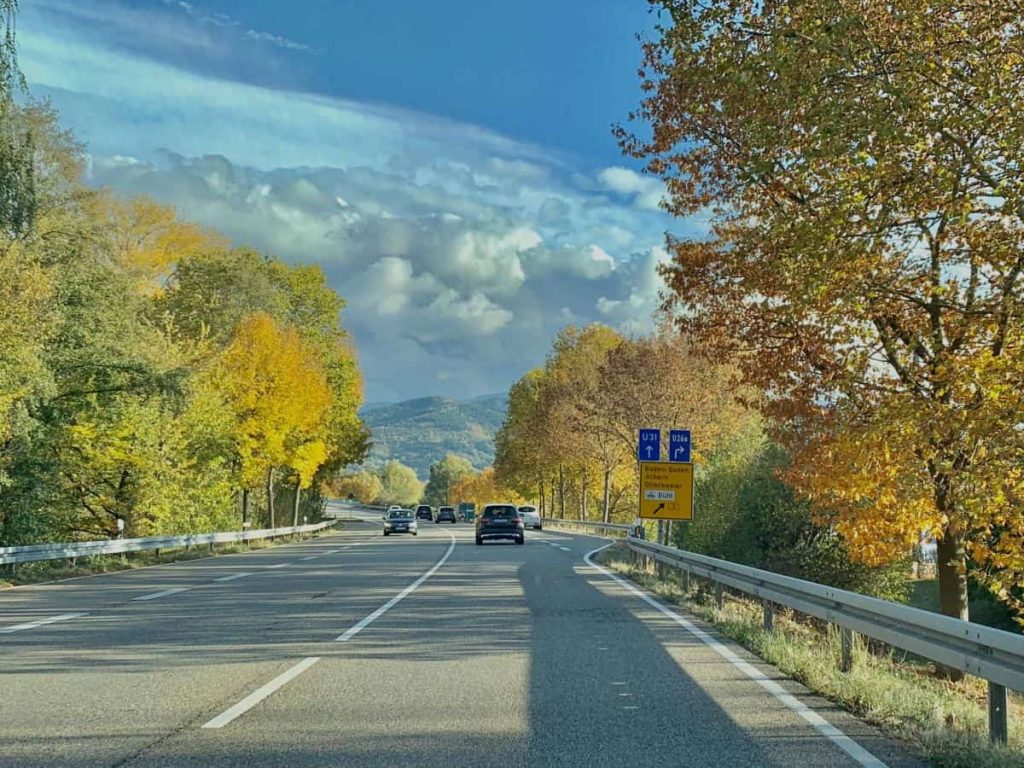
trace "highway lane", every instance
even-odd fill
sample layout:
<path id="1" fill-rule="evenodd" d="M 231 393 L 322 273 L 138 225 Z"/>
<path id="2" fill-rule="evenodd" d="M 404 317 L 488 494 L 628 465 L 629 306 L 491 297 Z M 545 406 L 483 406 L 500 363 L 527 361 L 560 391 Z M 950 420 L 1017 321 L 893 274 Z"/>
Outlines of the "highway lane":
<path id="1" fill-rule="evenodd" d="M 68 582 L 65 597 L 59 585 L 0 593 L 0 614 L 6 627 L 6 602 L 13 602 L 24 617 L 35 594 L 48 610 L 65 611 L 77 606 L 86 616 L 0 636 L 0 766 L 111 766 L 216 708 L 224 696 L 254 685 L 308 650 L 307 645 L 332 639 L 392 597 L 437 560 L 445 548 L 441 540 L 416 547 L 412 539 L 382 542 L 378 526 L 356 526 L 340 535 L 250 553 Z M 169 590 L 187 585 L 189 590 L 146 601 L 132 599 Z M 252 575 L 225 583 L 216 580 L 239 572 Z"/>
<path id="2" fill-rule="evenodd" d="M 594 538 L 549 532 L 528 534 L 528 545 L 473 546 L 470 526 L 423 526 L 420 537 L 364 537 L 359 547 L 303 562 L 319 549 L 332 550 L 346 535 L 271 551 L 289 566 L 211 588 L 196 588 L 143 602 L 129 600 L 103 614 L 93 635 L 67 631 L 95 615 L 0 637 L 4 686 L 14 676 L 13 701 L 0 703 L 0 766 L 87 765 L 174 766 L 597 766 L 646 765 L 857 766 L 857 762 L 698 638 L 584 562 L 584 555 L 604 542 Z M 853 738 L 883 765 L 909 767 L 917 763 L 871 729 L 782 679 L 778 682 Z M 284 683 L 220 728 L 203 727 L 284 676 Z M 404 599 L 344 643 L 337 635 L 405 591 Z M 176 574 L 131 586 L 130 595 L 189 583 Z M 229 569 L 257 571 L 247 563 L 270 552 L 237 557 Z M 408 592 L 451 549 L 450 534 L 459 542 L 430 578 Z M 780 675 L 740 651 L 735 652 L 774 679 Z M 66 610 L 72 603 L 55 601 L 48 608 Z M 23 645 L 4 647 L 19 635 Z"/>

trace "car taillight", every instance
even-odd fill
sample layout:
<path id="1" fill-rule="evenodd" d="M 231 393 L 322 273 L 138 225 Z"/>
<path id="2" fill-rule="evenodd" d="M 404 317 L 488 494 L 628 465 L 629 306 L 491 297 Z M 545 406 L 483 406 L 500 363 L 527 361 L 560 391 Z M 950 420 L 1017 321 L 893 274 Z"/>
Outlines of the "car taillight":
<path id="1" fill-rule="evenodd" d="M 510 522 L 515 525 L 521 524 L 522 520 L 518 517 L 514 517 L 510 519 Z"/>

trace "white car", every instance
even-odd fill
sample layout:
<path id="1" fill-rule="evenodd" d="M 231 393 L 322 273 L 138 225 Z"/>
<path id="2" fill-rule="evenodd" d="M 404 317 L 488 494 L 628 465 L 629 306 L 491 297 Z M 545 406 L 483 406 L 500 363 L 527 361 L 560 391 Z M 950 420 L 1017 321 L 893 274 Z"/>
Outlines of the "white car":
<path id="1" fill-rule="evenodd" d="M 532 528 L 536 530 L 542 530 L 542 523 L 540 515 L 536 507 L 529 505 L 518 507 L 518 511 L 523 520 L 524 527 Z"/>

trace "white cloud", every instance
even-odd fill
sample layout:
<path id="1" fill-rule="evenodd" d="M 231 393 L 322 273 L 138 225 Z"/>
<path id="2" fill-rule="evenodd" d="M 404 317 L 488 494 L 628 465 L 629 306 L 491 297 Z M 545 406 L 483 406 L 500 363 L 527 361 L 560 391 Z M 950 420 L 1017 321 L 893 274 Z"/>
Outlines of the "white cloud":
<path id="1" fill-rule="evenodd" d="M 29 27 L 22 30 L 22 61 L 34 91 L 52 96 L 66 123 L 89 143 L 89 180 L 130 194 L 145 193 L 175 205 L 184 216 L 222 231 L 234 240 L 294 261 L 319 263 L 348 303 L 344 319 L 358 342 L 370 400 L 422 395 L 423 379 L 408 371 L 428 371 L 455 396 L 500 390 L 545 357 L 553 334 L 566 323 L 607 322 L 631 331 L 649 328 L 660 285 L 655 266 L 668 255 L 658 247 L 669 220 L 644 202 L 658 183 L 626 169 L 605 169 L 598 175 L 573 169 L 557 156 L 484 129 L 413 112 L 228 82 L 107 49 L 77 36 Z M 445 380 L 436 372 L 459 371 Z M 616 203 L 607 192 L 628 198 Z"/>
<path id="2" fill-rule="evenodd" d="M 632 198 L 635 205 L 641 209 L 654 210 L 659 210 L 661 201 L 665 191 L 662 182 L 655 178 L 644 176 L 630 169 L 618 165 L 603 169 L 598 175 L 598 180 L 606 188 L 618 194 Z"/>

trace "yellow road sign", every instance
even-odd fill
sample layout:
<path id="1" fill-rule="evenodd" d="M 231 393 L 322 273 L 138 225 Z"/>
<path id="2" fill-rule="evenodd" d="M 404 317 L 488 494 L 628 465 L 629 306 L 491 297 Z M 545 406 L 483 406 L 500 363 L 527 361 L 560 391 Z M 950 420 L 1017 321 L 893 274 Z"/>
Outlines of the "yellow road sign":
<path id="1" fill-rule="evenodd" d="M 677 520 L 691 520 L 693 509 L 693 463 L 657 462 L 640 462 L 640 517 L 650 519 Z"/>

